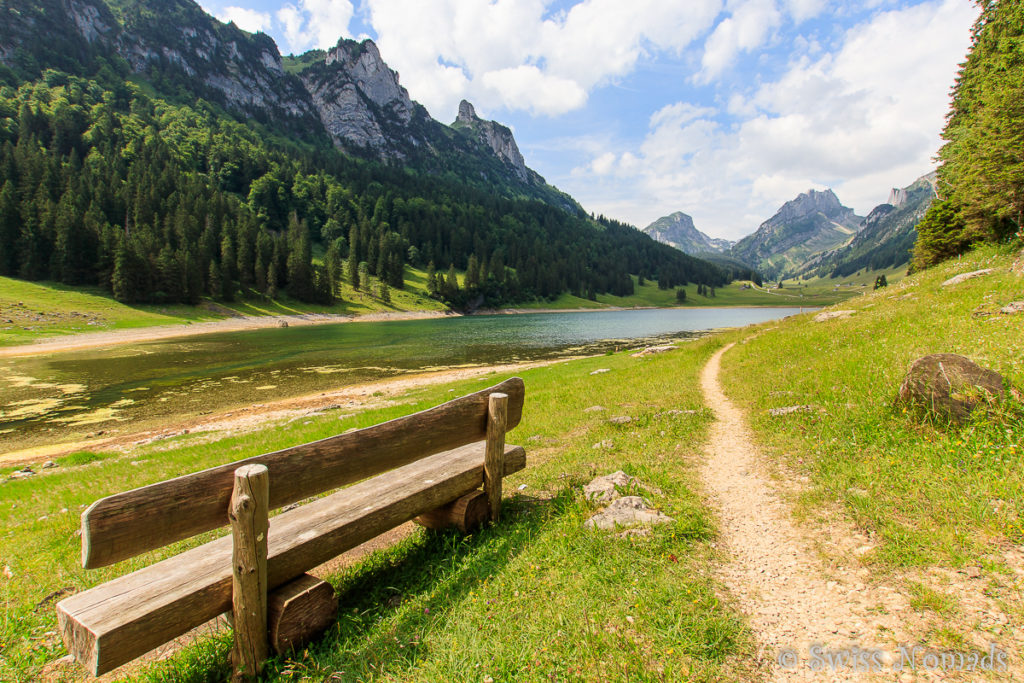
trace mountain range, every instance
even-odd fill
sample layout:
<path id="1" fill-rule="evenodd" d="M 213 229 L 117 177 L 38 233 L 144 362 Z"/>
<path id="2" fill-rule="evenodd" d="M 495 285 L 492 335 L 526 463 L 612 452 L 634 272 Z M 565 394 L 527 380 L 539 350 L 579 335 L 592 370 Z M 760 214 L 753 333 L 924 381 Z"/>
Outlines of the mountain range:
<path id="1" fill-rule="evenodd" d="M 853 210 L 843 205 L 831 189 L 823 191 L 810 190 L 785 203 L 772 217 L 765 221 L 751 234 L 735 243 L 710 237 L 696 229 L 691 218 L 682 212 L 677 212 L 653 222 L 642 230 L 654 238 L 690 254 L 703 255 L 715 261 L 727 256 L 755 269 L 768 279 L 817 276 L 843 277 L 864 268 L 881 269 L 908 263 L 916 235 L 915 225 L 920 221 L 935 195 L 935 173 L 929 173 L 905 188 L 893 188 L 886 203 L 877 206 L 865 217 L 857 216 Z"/>
<path id="2" fill-rule="evenodd" d="M 746 267 L 718 266 L 657 243 L 633 227 L 590 214 L 528 167 L 509 128 L 483 118 L 464 100 L 451 126 L 434 120 L 409 94 L 372 41 L 341 40 L 332 48 L 283 58 L 272 38 L 217 21 L 191 0 L 6 0 L 0 12 L 0 275 L 106 287 L 121 301 L 197 303 L 202 296 L 222 299 L 287 294 L 302 301 L 331 302 L 344 282 L 363 292 L 371 281 L 403 288 L 406 265 L 424 270 L 430 293 L 457 309 L 553 297 L 566 292 L 593 299 L 599 294 L 630 295 L 638 275 L 669 288 L 695 282 L 720 287 Z"/>

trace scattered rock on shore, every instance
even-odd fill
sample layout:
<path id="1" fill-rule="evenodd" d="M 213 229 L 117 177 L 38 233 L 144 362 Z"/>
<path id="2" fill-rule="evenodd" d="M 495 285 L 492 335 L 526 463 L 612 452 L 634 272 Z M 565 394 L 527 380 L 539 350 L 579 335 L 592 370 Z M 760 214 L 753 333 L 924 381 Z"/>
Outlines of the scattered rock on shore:
<path id="1" fill-rule="evenodd" d="M 958 423 L 965 422 L 973 410 L 981 405 L 1000 400 L 1006 395 L 1003 387 L 1004 379 L 998 372 L 980 366 L 962 355 L 943 353 L 928 355 L 913 361 L 899 389 L 899 399 L 902 403 L 923 409 Z"/>

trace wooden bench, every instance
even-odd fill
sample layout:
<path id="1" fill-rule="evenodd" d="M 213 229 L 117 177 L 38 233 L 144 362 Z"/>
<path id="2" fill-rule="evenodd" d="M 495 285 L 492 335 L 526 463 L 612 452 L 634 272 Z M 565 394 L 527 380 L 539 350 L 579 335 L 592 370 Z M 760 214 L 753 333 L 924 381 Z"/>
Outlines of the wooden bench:
<path id="1" fill-rule="evenodd" d="M 233 533 L 62 600 L 56 607 L 67 651 L 95 675 L 105 673 L 224 613 L 232 611 L 236 645 L 232 656 L 237 675 L 255 675 L 267 655 L 267 599 L 279 606 L 316 590 L 307 571 L 398 525 L 421 516 L 424 525 L 437 526 L 453 522 L 464 528 L 481 516 L 498 519 L 502 477 L 525 468 L 525 450 L 504 444 L 504 433 L 520 423 L 525 390 L 522 380 L 514 377 L 495 386 L 403 418 L 158 483 L 98 500 L 82 514 L 82 563 L 85 568 L 101 567 L 231 524 Z M 339 491 L 266 519 L 269 511 L 342 487 Z"/>

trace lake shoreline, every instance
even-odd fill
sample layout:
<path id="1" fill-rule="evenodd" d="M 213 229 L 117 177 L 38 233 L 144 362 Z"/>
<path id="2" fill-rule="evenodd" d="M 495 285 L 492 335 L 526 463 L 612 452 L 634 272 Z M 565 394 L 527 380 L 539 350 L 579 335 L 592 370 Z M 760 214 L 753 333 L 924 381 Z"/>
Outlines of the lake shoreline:
<path id="1" fill-rule="evenodd" d="M 356 322 L 376 322 L 456 317 L 461 314 L 442 311 L 397 311 L 356 315 L 332 314 L 302 314 L 283 316 L 242 316 L 204 322 L 88 332 L 55 337 L 45 337 L 31 343 L 0 348 L 0 358 L 13 358 L 120 345 L 210 334 L 272 328 Z"/>
<path id="2" fill-rule="evenodd" d="M 396 311 L 368 313 L 357 315 L 335 314 L 301 314 L 282 316 L 242 316 L 213 321 L 89 332 L 42 338 L 30 343 L 0 348 L 0 359 L 25 357 L 204 335 L 284 327 L 347 323 L 400 321 L 458 317 L 464 315 L 451 311 Z M 800 308 L 799 304 L 781 305 L 702 306 L 655 307 L 651 306 L 584 308 L 509 308 L 478 310 L 469 316 L 584 313 L 654 310 L 698 310 L 748 308 Z M 805 306 L 812 311 L 821 306 Z"/>
<path id="3" fill-rule="evenodd" d="M 317 392 L 223 409 L 214 414 L 179 416 L 149 428 L 107 435 L 84 439 L 54 443 L 0 453 L 0 468 L 39 464 L 77 451 L 94 450 L 130 451 L 132 448 L 186 434 L 210 433 L 210 438 L 220 439 L 228 435 L 266 429 L 272 424 L 298 419 L 328 410 L 342 409 L 357 412 L 383 406 L 411 390 L 438 384 L 524 370 L 577 360 L 586 356 L 568 356 L 552 359 L 446 369 L 432 372 L 415 372 L 401 376 L 343 386 L 332 390 Z"/>

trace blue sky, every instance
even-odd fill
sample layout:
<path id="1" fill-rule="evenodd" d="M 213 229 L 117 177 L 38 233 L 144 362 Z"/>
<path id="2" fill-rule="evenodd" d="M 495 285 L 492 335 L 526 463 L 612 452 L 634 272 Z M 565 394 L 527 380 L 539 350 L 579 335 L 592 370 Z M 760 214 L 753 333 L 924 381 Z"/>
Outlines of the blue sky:
<path id="1" fill-rule="evenodd" d="M 339 37 L 373 38 L 409 93 L 443 123 L 453 121 L 461 98 L 473 101 L 479 115 L 510 125 L 529 165 L 591 210 L 641 226 L 679 209 L 692 215 L 698 228 L 713 236 L 735 239 L 752 232 L 785 201 L 810 188 L 832 187 L 843 202 L 863 214 L 886 199 L 890 187 L 907 185 L 932 168 L 956 70 L 965 55 L 976 10 L 970 0 L 555 0 L 200 0 L 211 15 L 273 36 L 284 54 L 334 46 Z"/>

